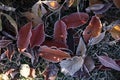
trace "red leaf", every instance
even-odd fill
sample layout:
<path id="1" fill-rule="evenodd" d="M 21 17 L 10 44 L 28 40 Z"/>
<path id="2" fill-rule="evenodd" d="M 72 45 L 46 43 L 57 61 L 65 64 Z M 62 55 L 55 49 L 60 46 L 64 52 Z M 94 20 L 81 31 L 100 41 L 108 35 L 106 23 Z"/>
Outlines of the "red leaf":
<path id="1" fill-rule="evenodd" d="M 49 47 L 56 46 L 58 48 L 67 48 L 67 45 L 66 44 L 62 42 L 58 42 L 53 39 L 51 40 L 46 40 L 41 44 L 43 45 L 47 45 Z"/>
<path id="2" fill-rule="evenodd" d="M 84 39 L 87 44 L 88 42 L 91 38 L 99 36 L 101 32 L 102 26 L 101 22 L 99 18 L 95 16 L 93 16 L 89 24 L 84 31 L 83 34 Z"/>
<path id="3" fill-rule="evenodd" d="M 67 33 L 66 27 L 67 27 L 65 23 L 61 20 L 59 20 L 55 23 L 54 28 L 54 37 L 55 41 L 59 42 L 63 42 L 66 43 Z"/>
<path id="4" fill-rule="evenodd" d="M 0 48 L 3 48 L 7 46 L 13 42 L 10 40 L 0 40 Z"/>
<path id="5" fill-rule="evenodd" d="M 108 67 L 114 69 L 118 71 L 120 71 L 120 66 L 117 64 L 116 63 L 113 59 L 108 57 L 109 56 L 98 56 L 99 61 L 106 67 Z"/>
<path id="6" fill-rule="evenodd" d="M 36 26 L 36 28 L 32 30 L 32 36 L 30 40 L 30 47 L 33 48 L 36 46 L 40 46 L 43 42 L 45 38 L 44 25 L 43 24 L 39 24 L 37 28 Z"/>
<path id="7" fill-rule="evenodd" d="M 78 12 L 74 13 L 73 13 L 69 15 L 62 18 L 63 22 L 65 22 L 67 26 L 67 28 L 76 28 L 76 27 L 84 25 L 88 20 L 89 19 L 89 15 L 87 13 L 83 13 Z"/>
<path id="8" fill-rule="evenodd" d="M 23 52 L 28 46 L 30 42 L 30 39 L 32 35 L 31 31 L 32 27 L 32 23 L 30 22 L 28 23 L 21 28 L 18 34 L 17 46 L 18 46 L 19 51 Z"/>
<path id="9" fill-rule="evenodd" d="M 49 61 L 54 62 L 59 62 L 64 59 L 66 58 L 70 58 L 70 55 L 67 53 L 58 49 L 52 49 L 46 46 L 41 46 L 40 49 L 40 56 Z"/>

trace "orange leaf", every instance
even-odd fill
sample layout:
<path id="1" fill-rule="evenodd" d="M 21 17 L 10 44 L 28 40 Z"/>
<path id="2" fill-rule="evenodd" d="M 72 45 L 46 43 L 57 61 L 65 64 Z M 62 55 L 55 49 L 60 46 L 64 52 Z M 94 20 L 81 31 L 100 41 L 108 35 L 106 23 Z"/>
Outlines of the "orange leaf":
<path id="1" fill-rule="evenodd" d="M 32 30 L 32 36 L 30 40 L 30 47 L 33 48 L 36 46 L 40 46 L 44 40 L 45 38 L 44 25 L 43 24 L 39 24 L 36 28 Z"/>
<path id="2" fill-rule="evenodd" d="M 115 26 L 111 29 L 113 30 L 110 30 L 110 32 L 113 38 L 117 40 L 118 39 L 120 39 L 120 24 Z"/>
<path id="3" fill-rule="evenodd" d="M 28 23 L 22 27 L 21 28 L 18 34 L 17 46 L 18 46 L 19 51 L 23 52 L 28 46 L 30 42 L 30 39 L 32 35 L 31 28 L 32 30 L 32 23 L 30 22 Z"/>
<path id="4" fill-rule="evenodd" d="M 72 28 L 76 28 L 76 27 L 84 25 L 88 20 L 89 19 L 89 15 L 87 13 L 83 13 L 78 12 L 74 13 L 73 13 L 69 15 L 62 18 L 62 21 L 65 22 L 66 26 L 67 24 L 67 29 Z"/>
<path id="5" fill-rule="evenodd" d="M 70 55 L 67 53 L 58 49 L 53 49 L 46 46 L 41 46 L 40 49 L 40 56 L 45 59 L 51 62 L 56 62 L 54 63 L 59 62 L 64 59 L 69 58 L 70 58 Z"/>
<path id="6" fill-rule="evenodd" d="M 65 23 L 61 20 L 59 20 L 55 23 L 54 28 L 54 37 L 55 41 L 59 42 L 63 42 L 66 43 L 67 33 L 66 27 L 67 27 Z"/>
<path id="7" fill-rule="evenodd" d="M 99 18 L 95 16 L 93 16 L 89 24 L 86 28 L 83 33 L 83 37 L 86 43 L 88 43 L 88 42 L 91 38 L 99 36 L 101 32 L 102 26 L 101 22 Z"/>

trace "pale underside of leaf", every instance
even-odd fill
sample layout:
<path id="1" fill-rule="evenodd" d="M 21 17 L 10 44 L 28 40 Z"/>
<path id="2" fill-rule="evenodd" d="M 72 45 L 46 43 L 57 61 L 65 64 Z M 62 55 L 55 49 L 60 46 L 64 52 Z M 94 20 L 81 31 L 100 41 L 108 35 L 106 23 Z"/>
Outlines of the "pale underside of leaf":
<path id="1" fill-rule="evenodd" d="M 82 66 L 84 61 L 82 57 L 79 57 L 75 56 L 75 57 L 67 59 L 68 60 L 64 60 L 60 62 L 61 70 L 61 72 L 65 73 L 63 74 L 72 75 L 70 76 L 74 75 L 74 73 L 78 71 Z"/>

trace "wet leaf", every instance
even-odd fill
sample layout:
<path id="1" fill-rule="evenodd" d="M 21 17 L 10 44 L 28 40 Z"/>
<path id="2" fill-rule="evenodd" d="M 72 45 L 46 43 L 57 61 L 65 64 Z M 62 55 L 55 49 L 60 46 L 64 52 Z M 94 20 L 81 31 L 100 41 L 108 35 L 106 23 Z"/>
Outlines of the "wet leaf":
<path id="1" fill-rule="evenodd" d="M 43 74 L 45 79 L 43 80 L 55 80 L 56 79 L 59 68 L 54 64 L 49 64 L 43 72 L 42 74 Z"/>
<path id="2" fill-rule="evenodd" d="M 39 55 L 43 58 L 51 62 L 55 62 L 53 63 L 59 62 L 64 59 L 69 58 L 70 58 L 70 55 L 67 53 L 61 50 L 57 49 L 52 49 L 49 47 L 45 46 L 41 46 L 40 49 L 40 54 Z"/>
<path id="3" fill-rule="evenodd" d="M 5 53 L 10 61 L 11 61 L 13 55 L 15 51 L 13 45 L 8 45 L 8 47 L 6 51 L 5 52 Z"/>
<path id="4" fill-rule="evenodd" d="M 2 15 L 6 16 L 6 17 L 14 28 L 15 28 L 16 34 L 18 34 L 18 27 L 16 21 L 10 16 L 8 14 L 2 13 Z"/>
<path id="5" fill-rule="evenodd" d="M 76 54 L 77 55 L 81 55 L 79 56 L 85 57 L 87 49 L 86 50 L 86 46 L 81 36 L 79 42 L 79 43 L 77 47 Z"/>
<path id="6" fill-rule="evenodd" d="M 119 24 L 115 26 L 110 30 L 110 32 L 112 36 L 115 40 L 120 39 L 120 24 Z"/>
<path id="7" fill-rule="evenodd" d="M 113 59 L 108 57 L 109 56 L 97 56 L 100 62 L 106 67 L 108 67 L 114 69 L 118 71 L 120 71 L 120 66 L 116 64 L 116 63 Z"/>
<path id="8" fill-rule="evenodd" d="M 64 60 L 60 62 L 61 69 L 61 73 L 62 71 L 65 75 L 68 74 L 66 75 L 71 75 L 71 76 L 81 68 L 84 62 L 83 58 L 81 56 L 79 57 L 75 56 L 75 57 L 67 59 L 68 60 Z"/>
<path id="9" fill-rule="evenodd" d="M 55 23 L 54 28 L 54 39 L 58 42 L 62 42 L 66 43 L 67 36 L 67 32 L 66 28 L 67 28 L 66 24 L 61 20 L 59 20 Z"/>
<path id="10" fill-rule="evenodd" d="M 100 33 L 100 35 L 96 37 L 91 38 L 89 41 L 88 45 L 93 45 L 97 44 L 104 38 L 106 31 L 102 32 L 104 33 Z"/>
<path id="11" fill-rule="evenodd" d="M 119 8 L 120 8 L 120 0 L 112 0 L 116 7 Z"/>
<path id="12" fill-rule="evenodd" d="M 102 26 L 101 22 L 99 18 L 95 16 L 93 16 L 89 24 L 86 28 L 83 33 L 83 37 L 86 43 L 88 43 L 88 42 L 91 38 L 99 36 L 101 32 Z"/>
<path id="13" fill-rule="evenodd" d="M 89 72 L 91 72 L 95 67 L 94 61 L 93 60 L 90 56 L 86 56 L 84 62 L 84 64 Z"/>
<path id="14" fill-rule="evenodd" d="M 33 48 L 36 46 L 40 46 L 43 42 L 45 39 L 44 25 L 43 24 L 39 24 L 36 28 L 32 30 L 32 37 L 30 39 L 30 47 Z"/>
<path id="15" fill-rule="evenodd" d="M 30 72 L 30 68 L 28 64 L 21 64 L 20 71 L 20 75 L 26 78 L 29 76 Z"/>
<path id="16" fill-rule="evenodd" d="M 30 22 L 26 24 L 22 27 L 21 28 L 19 31 L 17 42 L 17 45 L 20 52 L 24 52 L 24 49 L 25 51 L 28 46 L 30 42 L 30 39 L 32 35 L 31 28 L 32 30 L 32 23 Z"/>
<path id="17" fill-rule="evenodd" d="M 76 27 L 84 25 L 88 20 L 89 19 L 89 15 L 87 13 L 83 13 L 77 12 L 75 13 L 73 13 L 62 18 L 62 21 L 65 22 L 66 26 L 67 24 L 67 29 L 72 28 L 76 28 Z"/>
<path id="18" fill-rule="evenodd" d="M 0 48 L 4 48 L 8 46 L 8 45 L 12 43 L 12 41 L 10 40 L 0 40 Z"/>

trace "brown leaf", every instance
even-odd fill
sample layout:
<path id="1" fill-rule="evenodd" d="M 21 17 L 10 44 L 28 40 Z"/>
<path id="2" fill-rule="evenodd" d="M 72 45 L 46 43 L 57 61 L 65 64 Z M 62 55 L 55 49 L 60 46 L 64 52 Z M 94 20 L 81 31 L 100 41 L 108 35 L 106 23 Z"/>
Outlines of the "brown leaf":
<path id="1" fill-rule="evenodd" d="M 119 8 L 120 8 L 120 0 L 112 0 L 116 7 Z"/>
<path id="2" fill-rule="evenodd" d="M 91 38 L 99 36 L 101 32 L 102 26 L 101 22 L 99 18 L 95 16 L 93 16 L 89 24 L 86 28 L 83 33 L 83 37 L 86 43 L 88 43 L 88 42 Z"/>
<path id="3" fill-rule="evenodd" d="M 55 23 L 54 28 L 54 37 L 55 41 L 59 42 L 63 42 L 66 43 L 67 36 L 67 32 L 66 28 L 67 28 L 66 24 L 61 20 L 59 20 Z"/>
<path id="4" fill-rule="evenodd" d="M 45 79 L 43 80 L 55 80 L 57 76 L 58 70 L 59 70 L 57 66 L 54 64 L 49 64 L 49 66 L 47 66 L 45 70 L 44 70 L 42 74 L 43 74 Z"/>
<path id="5" fill-rule="evenodd" d="M 36 72 L 34 68 L 30 68 L 30 72 L 29 77 L 34 78 L 36 77 L 36 73 L 35 75 Z"/>
<path id="6" fill-rule="evenodd" d="M 110 30 L 110 32 L 112 36 L 115 40 L 120 39 L 120 24 L 119 24 L 115 26 Z"/>
<path id="7" fill-rule="evenodd" d="M 108 67 L 114 69 L 118 71 L 120 71 L 120 66 L 117 64 L 116 63 L 113 59 L 108 57 L 109 56 L 97 56 L 100 62 L 106 67 Z"/>
<path id="8" fill-rule="evenodd" d="M 74 75 L 74 73 L 78 71 L 82 66 L 84 62 L 83 58 L 81 56 L 79 57 L 75 56 L 75 57 L 67 59 L 68 60 L 64 60 L 60 62 L 61 69 L 61 73 L 62 72 L 65 74 L 72 75 L 70 76 Z"/>
<path id="9" fill-rule="evenodd" d="M 13 45 L 9 45 L 6 51 L 5 52 L 5 53 L 10 61 L 11 61 L 13 55 L 15 51 Z"/>
<path id="10" fill-rule="evenodd" d="M 24 52 L 24 49 L 25 51 L 28 46 L 30 42 L 30 39 L 32 35 L 31 28 L 32 30 L 32 23 L 30 22 L 26 24 L 22 27 L 21 28 L 18 35 L 17 44 L 18 48 L 20 52 Z"/>
<path id="11" fill-rule="evenodd" d="M 90 56 L 86 56 L 84 62 L 84 64 L 89 72 L 91 72 L 95 67 L 94 61 L 93 60 Z"/>
<path id="12" fill-rule="evenodd" d="M 73 13 L 69 15 L 62 18 L 62 21 L 65 22 L 66 26 L 67 24 L 67 29 L 72 28 L 76 28 L 76 27 L 84 25 L 88 20 L 89 19 L 89 15 L 87 13 L 83 13 L 78 12 L 74 13 Z"/>
<path id="13" fill-rule="evenodd" d="M 10 40 L 0 40 L 0 48 L 4 48 L 8 46 L 8 45 L 12 43 L 12 41 Z"/>
<path id="14" fill-rule="evenodd" d="M 102 0 L 89 0 L 89 4 L 90 6 L 95 4 L 99 4 L 103 3 Z"/>
<path id="15" fill-rule="evenodd" d="M 79 56 L 85 57 L 87 49 L 86 50 L 86 46 L 81 36 L 79 42 L 76 52 L 76 55 L 81 55 Z"/>
<path id="16" fill-rule="evenodd" d="M 41 46 L 40 49 L 40 54 L 39 55 L 43 58 L 51 62 L 56 62 L 54 63 L 59 62 L 64 59 L 69 58 L 70 58 L 70 55 L 67 53 L 61 50 L 57 49 L 52 49 L 46 46 Z"/>
<path id="17" fill-rule="evenodd" d="M 36 28 L 32 30 L 32 36 L 30 40 L 30 47 L 33 48 L 36 46 L 40 46 L 43 42 L 45 39 L 44 25 L 43 24 L 39 24 Z"/>

